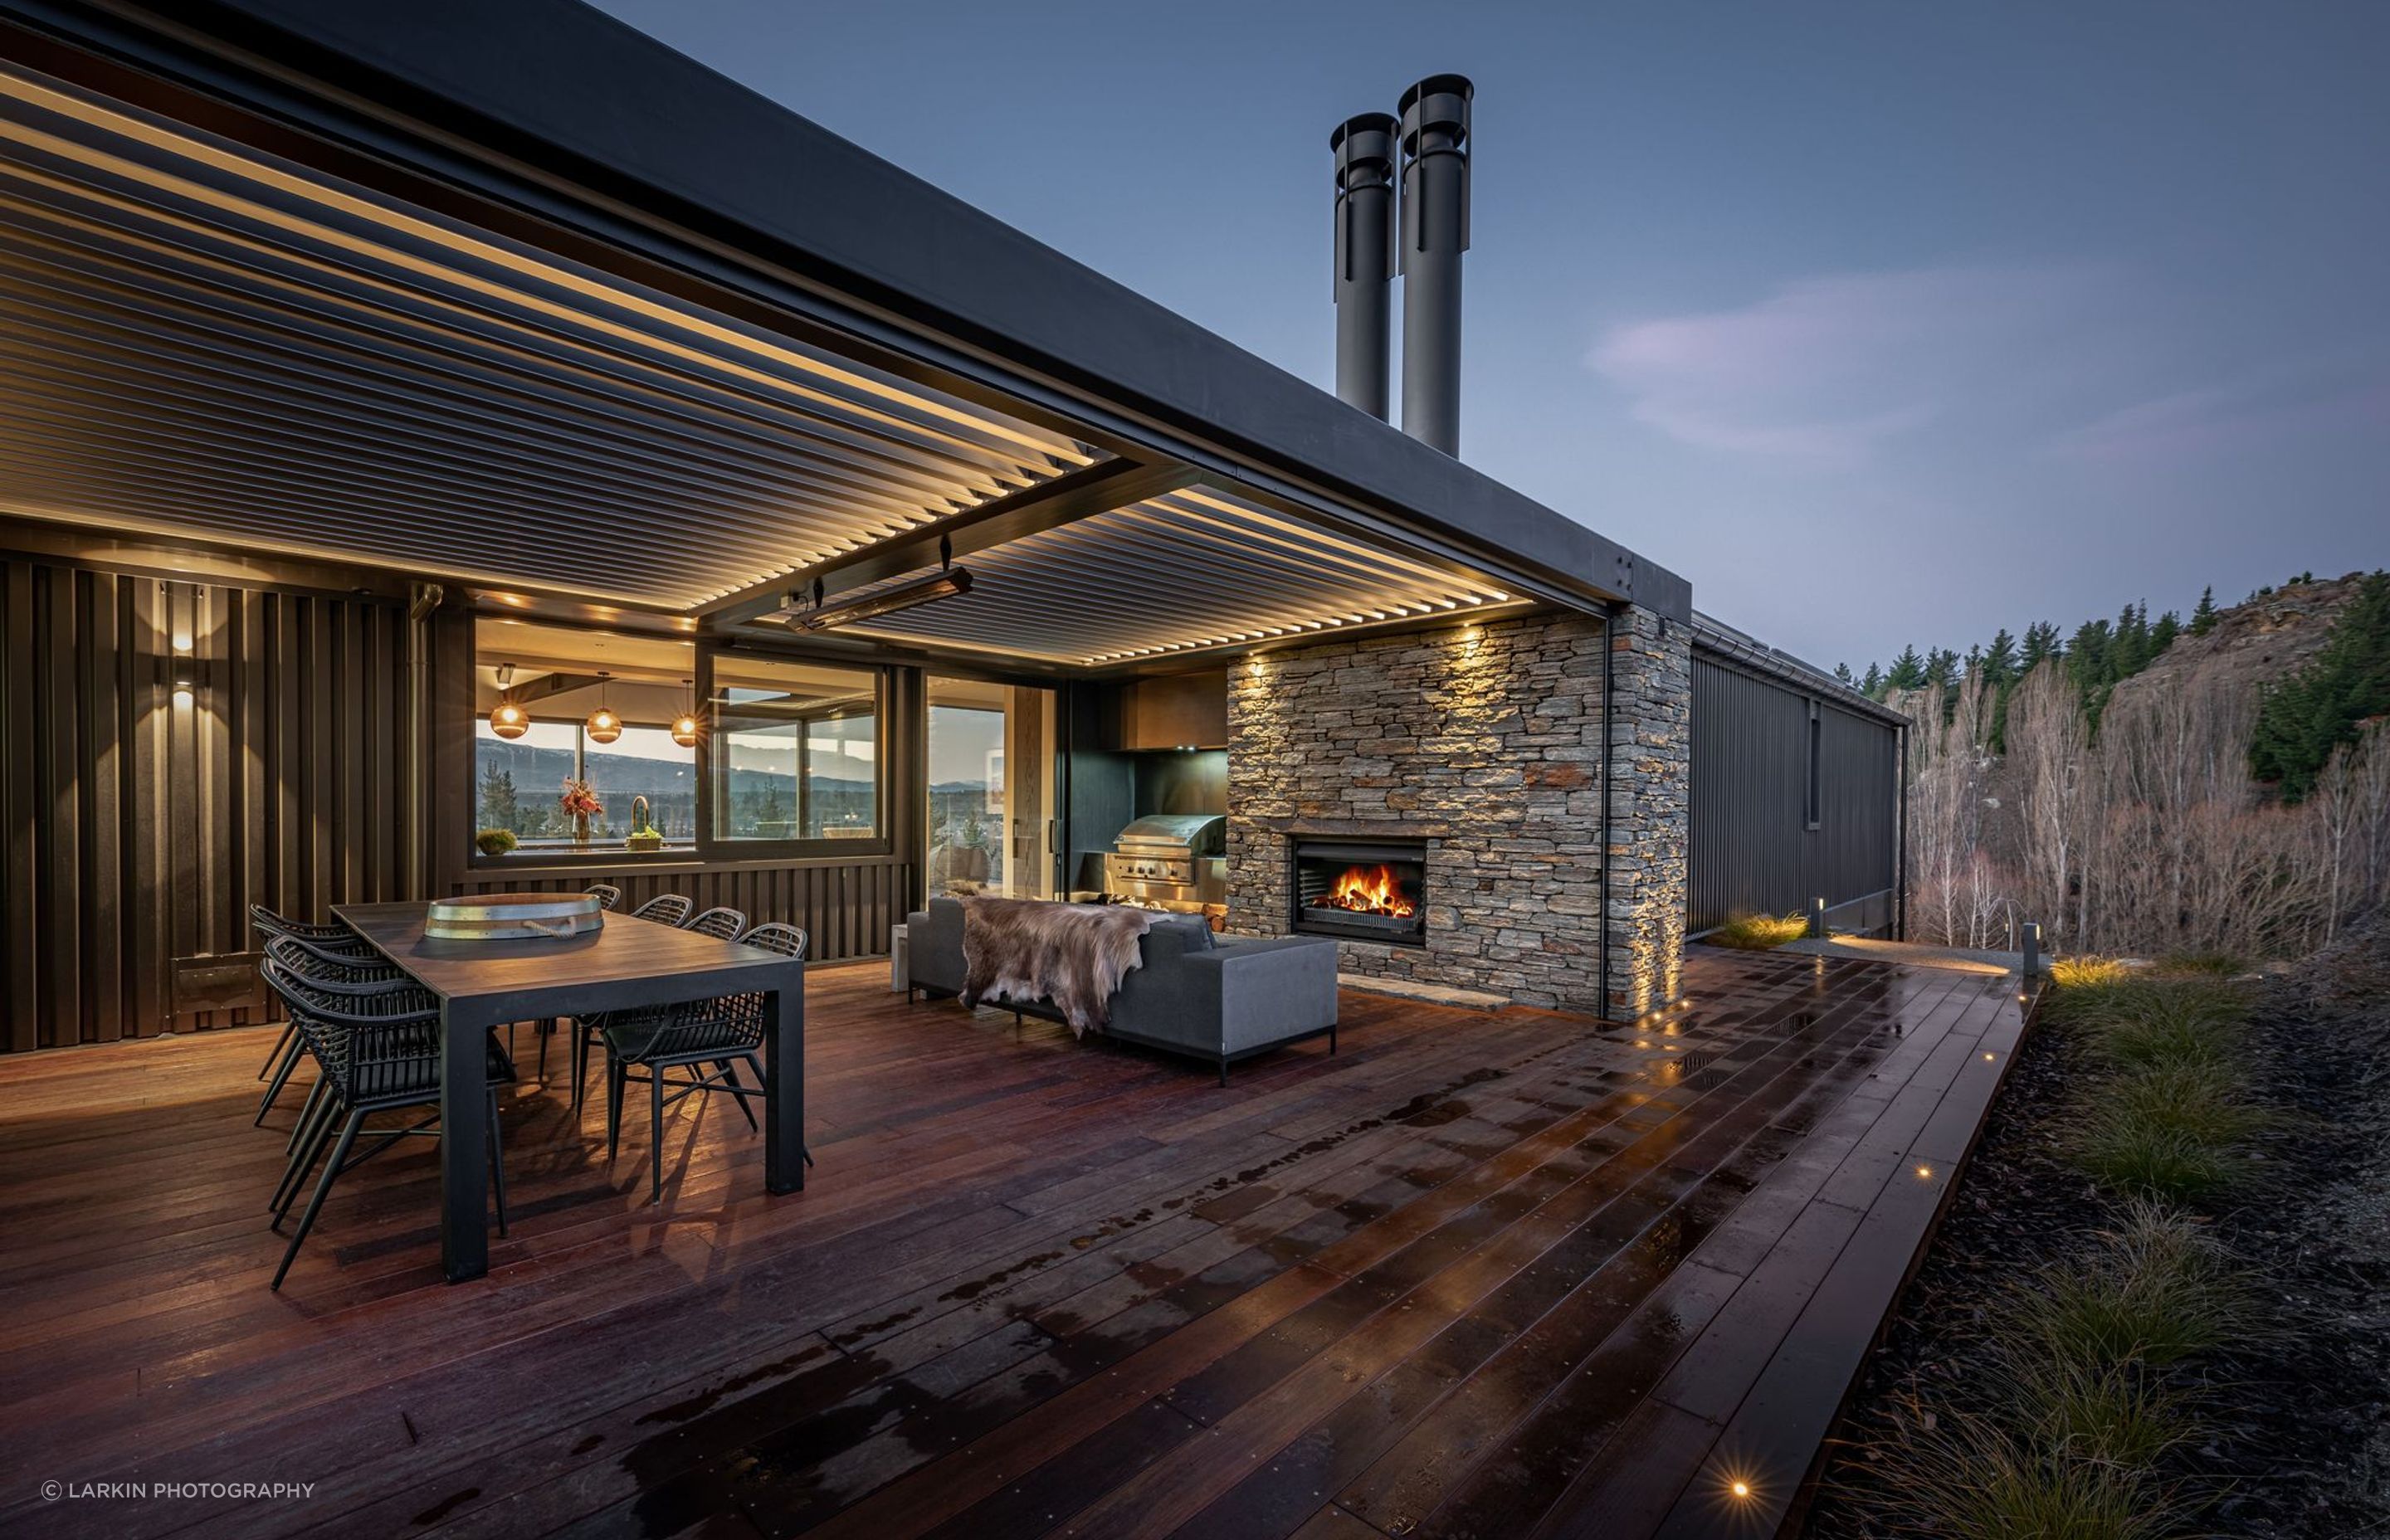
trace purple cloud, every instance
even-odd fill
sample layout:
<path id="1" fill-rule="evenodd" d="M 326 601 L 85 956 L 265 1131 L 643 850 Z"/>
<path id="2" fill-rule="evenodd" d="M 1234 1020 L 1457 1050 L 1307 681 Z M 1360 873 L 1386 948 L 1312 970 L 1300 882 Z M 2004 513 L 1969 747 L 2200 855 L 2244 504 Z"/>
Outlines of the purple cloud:
<path id="1" fill-rule="evenodd" d="M 1741 308 L 1639 321 L 1614 327 L 1588 353 L 1587 365 L 1628 396 L 1633 418 L 1689 444 L 1830 469 L 1858 467 L 1936 420 L 2011 410 L 2054 371 L 2067 369 L 2070 339 L 2076 352 L 2088 341 L 2080 328 L 2115 287 L 2114 276 L 2098 268 L 1949 268 L 1818 276 L 1788 282 L 1763 300 Z"/>

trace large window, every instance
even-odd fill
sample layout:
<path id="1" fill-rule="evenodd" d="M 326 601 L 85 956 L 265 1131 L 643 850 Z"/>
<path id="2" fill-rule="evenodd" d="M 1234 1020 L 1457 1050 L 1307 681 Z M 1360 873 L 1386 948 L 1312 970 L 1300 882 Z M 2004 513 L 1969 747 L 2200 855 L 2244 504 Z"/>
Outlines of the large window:
<path id="1" fill-rule="evenodd" d="M 514 850 L 530 853 L 692 851 L 699 830 L 695 748 L 674 739 L 674 723 L 693 710 L 694 653 L 689 642 L 539 625 L 491 617 L 476 624 L 475 843 L 487 855 L 506 853 L 497 830 L 514 836 Z M 563 801 L 568 781 L 585 786 L 596 810 L 576 814 Z M 600 712 L 612 715 L 619 728 L 606 741 L 591 725 Z"/>
<path id="2" fill-rule="evenodd" d="M 878 673 L 726 653 L 714 656 L 712 667 L 711 822 L 714 841 L 740 842 L 874 841 L 880 837 L 881 707 Z"/>

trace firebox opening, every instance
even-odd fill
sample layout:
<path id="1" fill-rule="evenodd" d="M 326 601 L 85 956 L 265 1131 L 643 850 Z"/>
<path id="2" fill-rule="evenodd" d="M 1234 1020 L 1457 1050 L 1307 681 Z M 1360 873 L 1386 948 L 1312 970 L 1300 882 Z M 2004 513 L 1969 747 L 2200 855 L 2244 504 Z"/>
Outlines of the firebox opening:
<path id="1" fill-rule="evenodd" d="M 1371 841 L 1301 838 L 1292 841 L 1291 928 L 1298 932 L 1325 934 L 1405 945 L 1425 944 L 1427 851 L 1423 841 Z"/>

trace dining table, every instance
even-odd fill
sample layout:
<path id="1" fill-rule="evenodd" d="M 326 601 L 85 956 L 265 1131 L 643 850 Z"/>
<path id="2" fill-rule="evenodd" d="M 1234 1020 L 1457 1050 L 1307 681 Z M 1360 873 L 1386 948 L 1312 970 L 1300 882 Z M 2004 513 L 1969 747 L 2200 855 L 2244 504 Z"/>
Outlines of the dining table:
<path id="1" fill-rule="evenodd" d="M 567 1018 L 751 994 L 764 996 L 765 1187 L 775 1195 L 801 1190 L 804 1184 L 803 1099 L 803 963 L 799 959 L 627 915 L 606 914 L 598 930 L 563 938 L 447 940 L 425 935 L 426 902 L 336 905 L 332 913 L 437 1000 L 443 1038 L 440 1111 L 442 1265 L 450 1283 L 481 1277 L 488 1268 L 488 1194 L 485 1039 L 490 1030 L 517 1021 Z"/>

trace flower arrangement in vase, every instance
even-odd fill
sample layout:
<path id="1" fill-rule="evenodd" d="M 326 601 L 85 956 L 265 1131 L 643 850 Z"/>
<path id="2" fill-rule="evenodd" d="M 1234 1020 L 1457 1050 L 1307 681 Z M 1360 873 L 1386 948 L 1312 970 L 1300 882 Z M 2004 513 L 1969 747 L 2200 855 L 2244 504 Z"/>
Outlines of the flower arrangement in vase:
<path id="1" fill-rule="evenodd" d="M 603 815 L 604 809 L 586 780 L 568 777 L 563 780 L 559 804 L 560 810 L 574 820 L 576 843 L 586 844 L 590 836 L 589 821 L 591 817 Z"/>

